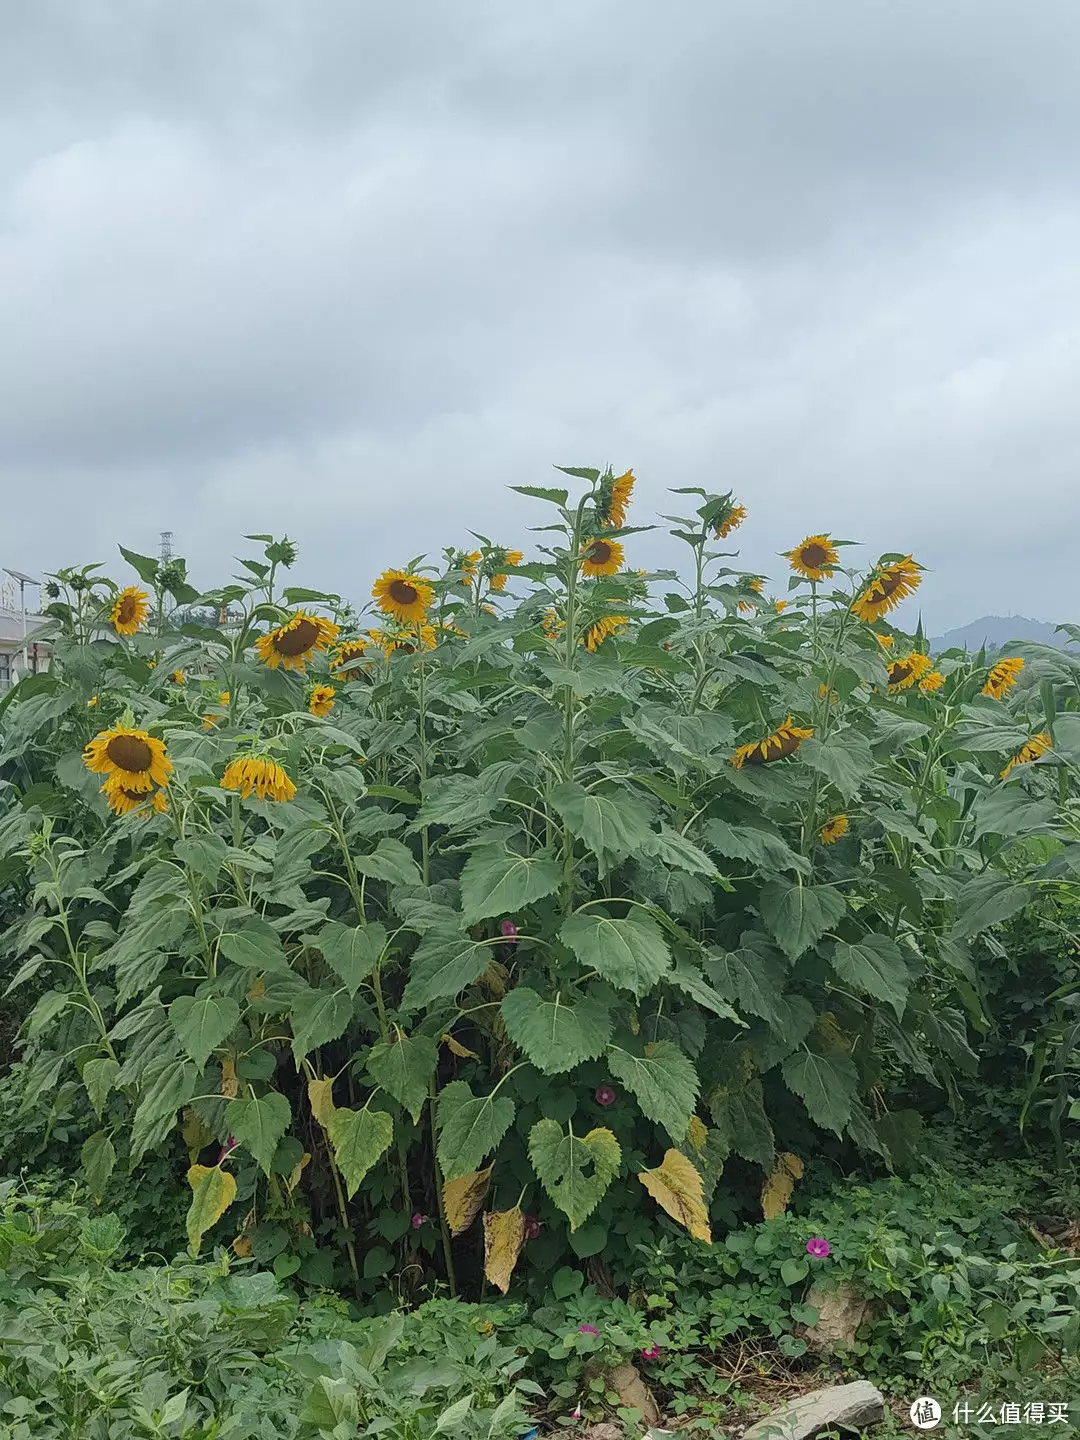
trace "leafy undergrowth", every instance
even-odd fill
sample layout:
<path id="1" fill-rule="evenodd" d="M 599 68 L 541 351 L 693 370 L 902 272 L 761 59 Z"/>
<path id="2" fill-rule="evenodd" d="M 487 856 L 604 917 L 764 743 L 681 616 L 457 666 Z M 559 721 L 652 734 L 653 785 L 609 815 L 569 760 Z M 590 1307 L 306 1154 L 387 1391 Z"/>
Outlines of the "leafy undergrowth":
<path id="1" fill-rule="evenodd" d="M 621 1296 L 606 1295 L 596 1264 L 556 1271 L 540 1304 L 511 1299 L 480 1305 L 437 1298 L 408 1313 L 364 1317 L 332 1292 L 297 1294 L 270 1273 L 221 1250 L 213 1261 L 131 1262 L 121 1221 L 73 1200 L 50 1199 L 9 1181 L 0 1191 L 0 1434 L 3 1440 L 164 1436 L 195 1440 L 275 1440 L 368 1435 L 516 1437 L 532 1428 L 572 1434 L 591 1420 L 616 1418 L 633 1434 L 643 1429 L 638 1412 L 621 1406 L 608 1378 L 615 1365 L 634 1362 L 659 1400 L 667 1426 L 722 1434 L 794 1394 L 856 1375 L 873 1379 L 900 1407 L 917 1394 L 936 1394 L 943 1404 L 1067 1399 L 1078 1378 L 1080 1260 L 1045 1245 L 1024 1218 L 1046 1201 L 1036 1176 L 1005 1162 L 941 1164 L 929 1158 L 915 1178 L 839 1184 L 826 1195 L 807 1190 L 791 1211 L 768 1222 L 736 1229 L 709 1248 L 670 1228 L 651 1245 L 638 1247 L 632 1284 Z M 845 1283 L 870 1304 L 854 1345 L 842 1355 L 818 1355 L 804 1337 L 819 1315 L 811 1300 Z M 828 1239 L 828 1256 L 807 1255 L 810 1238 Z"/>

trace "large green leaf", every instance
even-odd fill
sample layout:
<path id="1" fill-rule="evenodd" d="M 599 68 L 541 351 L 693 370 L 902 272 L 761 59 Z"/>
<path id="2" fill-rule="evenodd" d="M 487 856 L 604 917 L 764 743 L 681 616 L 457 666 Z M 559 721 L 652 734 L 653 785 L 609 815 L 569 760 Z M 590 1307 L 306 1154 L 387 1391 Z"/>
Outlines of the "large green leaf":
<path id="1" fill-rule="evenodd" d="M 813 737 L 803 742 L 798 750 L 799 759 L 826 777 L 847 801 L 858 795 L 864 783 L 873 770 L 875 762 L 867 740 L 856 731 L 848 729 L 823 740 Z"/>
<path id="2" fill-rule="evenodd" d="M 952 928 L 951 938 L 955 940 L 967 938 L 1006 920 L 1027 904 L 1032 894 L 1031 887 L 1009 880 L 1006 876 L 995 873 L 987 873 L 973 878 L 964 885 L 957 897 L 957 918 Z"/>
<path id="3" fill-rule="evenodd" d="M 977 840 L 988 834 L 1009 837 L 1027 834 L 1052 832 L 1057 805 L 1053 799 L 1035 800 L 1027 798 L 1016 784 L 997 788 L 980 796 L 972 812 L 973 823 L 972 839 Z"/>
<path id="4" fill-rule="evenodd" d="M 173 1128 L 177 1111 L 195 1095 L 199 1076 L 199 1069 L 188 1061 L 169 1057 L 152 1062 L 143 1074 L 138 1107 L 133 1118 L 130 1142 L 130 1164 L 133 1168 L 148 1150 L 160 1144 Z"/>
<path id="5" fill-rule="evenodd" d="M 566 782 L 555 787 L 551 794 L 552 804 L 570 829 L 600 861 L 600 873 L 604 874 L 622 859 L 641 850 L 649 839 L 651 834 L 649 810 L 638 798 L 624 790 L 607 793 L 588 791 L 576 783 Z"/>
<path id="6" fill-rule="evenodd" d="M 222 934 L 219 948 L 229 960 L 243 968 L 266 972 L 288 968 L 288 962 L 279 937 L 266 922 L 252 922 L 240 933 Z"/>
<path id="7" fill-rule="evenodd" d="M 775 1159 L 775 1150 L 773 1132 L 765 1111 L 762 1083 L 759 1076 L 750 1071 L 729 1076 L 709 1095 L 709 1107 L 714 1123 L 725 1148 L 762 1167 L 767 1174 L 772 1172 Z"/>
<path id="8" fill-rule="evenodd" d="M 353 1001 L 345 989 L 308 988 L 291 1001 L 289 1018 L 293 1029 L 293 1054 L 298 1065 L 311 1051 L 340 1037 L 348 1026 L 353 1014 Z"/>
<path id="9" fill-rule="evenodd" d="M 730 1020 L 740 1025 L 746 1024 L 733 1008 L 693 965 L 683 958 L 677 958 L 669 976 L 670 983 L 696 1001 L 698 1005 L 710 1011 L 721 1018 Z"/>
<path id="10" fill-rule="evenodd" d="M 586 996 L 556 994 L 552 1000 L 545 1000 L 529 987 L 517 987 L 508 992 L 502 1001 L 501 1012 L 507 1034 L 537 1068 L 546 1074 L 557 1074 L 569 1071 L 586 1059 L 595 1059 L 602 1054 L 611 1037 L 612 1022 L 609 1008 L 597 999 Z"/>
<path id="11" fill-rule="evenodd" d="M 542 1119 L 533 1126 L 529 1138 L 529 1156 L 535 1171 L 549 1197 L 569 1219 L 571 1232 L 576 1230 L 596 1208 L 620 1167 L 621 1151 L 615 1136 L 605 1128 L 595 1129 L 580 1139 L 551 1119 Z"/>
<path id="12" fill-rule="evenodd" d="M 841 1051 L 812 1050 L 804 1048 L 791 1055 L 783 1062 L 782 1071 L 786 1083 L 803 1101 L 811 1118 L 816 1124 L 840 1134 L 849 1117 L 857 1089 L 857 1070 L 849 1055 Z"/>
<path id="13" fill-rule="evenodd" d="M 102 1114 L 108 1097 L 115 1083 L 121 1067 L 115 1058 L 108 1056 L 87 1061 L 83 1066 L 81 1077 L 91 1103 L 99 1119 Z"/>
<path id="14" fill-rule="evenodd" d="M 760 893 L 758 908 L 767 926 L 789 959 L 795 960 L 816 943 L 846 913 L 844 898 L 833 888 L 797 883 L 782 878 L 771 881 Z"/>
<path id="15" fill-rule="evenodd" d="M 393 1138 L 393 1122 L 390 1115 L 382 1111 L 358 1110 L 336 1109 L 330 1114 L 327 1129 L 334 1148 L 336 1162 L 345 1182 L 348 1199 L 352 1197 L 367 1173 L 389 1147 Z"/>
<path id="16" fill-rule="evenodd" d="M 659 833 L 650 833 L 641 848 L 645 855 L 659 860 L 661 864 L 693 874 L 705 875 L 712 879 L 718 879 L 719 875 L 714 863 L 705 853 L 682 834 L 665 826 Z"/>
<path id="17" fill-rule="evenodd" d="M 479 978 L 490 967 L 492 956 L 491 942 L 474 940 L 456 925 L 439 924 L 426 933 L 410 961 L 409 979 L 402 997 L 402 1008 L 409 1014 L 429 1008 L 436 1000 L 451 998 Z"/>
<path id="18" fill-rule="evenodd" d="M 228 1037 L 239 1021 L 240 1012 L 237 1002 L 229 996 L 178 996 L 169 1007 L 169 1019 L 185 1051 L 201 1070 L 211 1053 Z"/>
<path id="19" fill-rule="evenodd" d="M 186 866 L 210 882 L 215 881 L 225 861 L 229 848 L 221 837 L 211 833 L 206 833 L 175 841 L 173 848 L 177 858 Z"/>
<path id="20" fill-rule="evenodd" d="M 429 825 L 471 826 L 487 818 L 520 767 L 516 762 L 500 761 L 487 767 L 477 776 L 457 774 L 430 779 L 424 782 L 422 806 L 411 828 L 417 830 Z"/>
<path id="21" fill-rule="evenodd" d="M 376 1042 L 367 1056 L 367 1070 L 372 1079 L 409 1112 L 414 1123 L 418 1123 L 422 1109 L 428 1095 L 428 1085 L 438 1063 L 438 1048 L 435 1039 L 425 1035 L 407 1036 L 398 1030 L 391 1040 Z"/>
<path id="22" fill-rule="evenodd" d="M 439 1095 L 437 1117 L 439 1130 L 437 1152 L 445 1180 L 453 1180 L 479 1170 L 483 1159 L 498 1146 L 514 1118 L 515 1106 L 509 1097 L 494 1094 L 476 1097 L 464 1081 L 455 1081 L 442 1089 Z"/>
<path id="23" fill-rule="evenodd" d="M 777 1022 L 786 975 L 783 960 L 768 943 L 755 945 L 750 943 L 751 937 L 743 937 L 748 942 L 736 951 L 713 956 L 707 963 L 708 974 L 722 995 L 738 1003 L 743 1010 L 762 1017 L 771 1023 Z"/>
<path id="24" fill-rule="evenodd" d="M 525 856 L 491 846 L 476 850 L 465 865 L 461 878 L 464 925 L 469 926 L 489 917 L 513 914 L 529 904 L 554 892 L 561 882 L 562 874 L 560 867 L 549 853 L 542 851 Z"/>
<path id="25" fill-rule="evenodd" d="M 353 862 L 358 874 L 369 878 L 382 880 L 397 885 L 413 885 L 420 881 L 420 873 L 410 849 L 400 841 L 391 837 L 382 837 L 371 855 L 353 856 Z"/>
<path id="26" fill-rule="evenodd" d="M 290 1122 L 291 1108 L 285 1096 L 277 1092 L 271 1091 L 259 1098 L 234 1098 L 225 1108 L 225 1122 L 230 1134 L 247 1148 L 266 1174 L 270 1174 L 270 1165 L 276 1149 Z"/>
<path id="27" fill-rule="evenodd" d="M 115 1147 L 109 1135 L 102 1130 L 88 1137 L 81 1149 L 81 1160 L 91 1192 L 99 1202 L 115 1167 L 117 1158 Z"/>
<path id="28" fill-rule="evenodd" d="M 838 978 L 863 993 L 886 1002 L 892 1006 L 899 1021 L 906 1005 L 910 974 L 902 953 L 897 943 L 885 935 L 871 934 L 856 943 L 838 942 L 832 953 L 831 963 Z"/>
<path id="29" fill-rule="evenodd" d="M 706 842 L 719 854 L 727 858 L 746 860 L 766 871 L 794 870 L 809 873 L 809 862 L 790 848 L 779 834 L 763 826 L 746 823 L 733 823 L 715 816 L 707 821 L 704 828 Z"/>
<path id="30" fill-rule="evenodd" d="M 347 926 L 331 920 L 317 934 L 316 943 L 324 958 L 341 980 L 350 995 L 354 995 L 378 962 L 387 942 L 385 927 L 378 923 L 359 926 Z"/>
<path id="31" fill-rule="evenodd" d="M 670 1041 L 662 1040 L 635 1050 L 614 1046 L 608 1051 L 607 1062 L 611 1072 L 636 1098 L 643 1114 L 666 1129 L 675 1145 L 683 1144 L 700 1089 L 698 1075 L 691 1061 Z"/>
<path id="32" fill-rule="evenodd" d="M 565 921 L 559 932 L 559 938 L 574 954 L 582 965 L 639 997 L 647 993 L 671 968 L 671 956 L 659 926 L 648 916 L 634 910 L 626 917 L 618 919 L 591 911 L 574 914 Z"/>

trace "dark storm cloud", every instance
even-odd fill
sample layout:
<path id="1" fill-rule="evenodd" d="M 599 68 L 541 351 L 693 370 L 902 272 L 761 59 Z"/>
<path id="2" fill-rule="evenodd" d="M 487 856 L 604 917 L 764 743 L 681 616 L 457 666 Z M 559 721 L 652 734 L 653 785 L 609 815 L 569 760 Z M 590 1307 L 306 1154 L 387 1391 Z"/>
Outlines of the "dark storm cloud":
<path id="1" fill-rule="evenodd" d="M 1080 208 L 1072 183 L 1080 94 L 1080 14 L 1072 4 L 930 3 L 560 4 L 294 5 L 7 0 L 0 77 L 6 105 L 0 123 L 0 563 L 41 568 L 112 554 L 116 540 L 147 550 L 166 526 L 209 584 L 249 530 L 287 530 L 302 541 L 308 569 L 360 600 L 377 568 L 484 531 L 513 544 L 541 517 L 504 486 L 544 481 L 550 462 L 635 465 L 641 510 L 671 509 L 667 485 L 735 486 L 753 511 L 744 538 L 746 566 L 780 572 L 774 553 L 819 528 L 866 541 L 869 552 L 909 548 L 933 568 L 920 597 L 933 629 L 1002 609 L 1072 619 L 1070 545 L 1080 514 L 1073 477 L 1080 448 Z M 640 563 L 672 563 L 663 535 L 638 542 Z"/>

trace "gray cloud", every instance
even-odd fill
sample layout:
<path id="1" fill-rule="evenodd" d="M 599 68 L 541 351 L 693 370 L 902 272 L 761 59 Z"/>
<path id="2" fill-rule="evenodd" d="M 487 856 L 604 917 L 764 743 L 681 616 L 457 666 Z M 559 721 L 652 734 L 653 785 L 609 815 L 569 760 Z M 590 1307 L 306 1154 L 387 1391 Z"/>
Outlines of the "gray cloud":
<path id="1" fill-rule="evenodd" d="M 931 568 L 919 600 L 934 630 L 993 610 L 1073 619 L 1070 554 L 1080 515 L 1073 476 L 1080 442 L 1080 208 L 1072 181 L 1080 96 L 1080 16 L 1070 1 L 961 0 L 893 6 L 861 0 L 660 6 L 632 0 L 525 7 L 446 0 L 419 8 L 111 0 L 7 4 L 0 76 L 6 103 L 0 134 L 0 562 L 32 569 L 112 556 L 116 540 L 147 551 L 168 526 L 203 582 L 216 580 L 248 530 L 288 530 L 305 548 L 300 570 L 362 600 L 377 569 L 483 531 L 512 544 L 543 517 L 504 487 L 545 481 L 551 462 L 635 465 L 639 512 L 672 508 L 667 485 L 734 486 L 753 511 L 742 540 L 747 567 L 782 573 L 774 554 L 819 528 L 866 542 L 866 554 L 911 549 Z M 677 553 L 662 532 L 634 543 L 637 563 L 673 563 Z"/>

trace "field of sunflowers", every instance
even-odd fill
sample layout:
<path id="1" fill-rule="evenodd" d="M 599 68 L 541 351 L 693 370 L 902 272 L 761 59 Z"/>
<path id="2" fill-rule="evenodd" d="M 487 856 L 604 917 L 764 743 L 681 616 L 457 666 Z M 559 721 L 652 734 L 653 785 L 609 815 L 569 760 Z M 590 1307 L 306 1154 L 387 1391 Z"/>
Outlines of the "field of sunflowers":
<path id="1" fill-rule="evenodd" d="M 258 534 L 232 582 L 198 594 L 183 566 L 121 550 L 137 579 L 123 586 L 92 565 L 52 576 L 45 629 L 54 660 L 0 702 L 0 971 L 21 1115 L 46 1114 L 77 1094 L 96 1119 L 78 1148 L 82 1182 L 99 1199 L 135 1187 L 154 1165 L 164 1214 L 178 1203 L 192 1254 L 214 1246 L 299 1283 L 367 1296 L 391 1282 L 404 1298 L 505 1292 L 570 1266 L 617 1290 L 636 1247 L 676 1228 L 704 1248 L 742 1216 L 781 1215 L 813 1168 L 886 1172 L 910 1161 L 926 1119 L 976 1070 L 1005 923 L 1071 892 L 1077 873 L 1080 662 L 1043 646 L 1000 657 L 936 655 L 893 622 L 923 573 L 911 554 L 853 563 L 854 544 L 821 532 L 801 540 L 767 578 L 738 568 L 738 531 L 753 520 L 734 496 L 680 489 L 666 523 L 687 548 L 683 574 L 634 569 L 633 475 L 570 467 L 563 488 L 515 487 L 538 524 L 517 550 L 487 540 L 379 574 L 366 610 L 291 582 L 296 545 Z"/>

